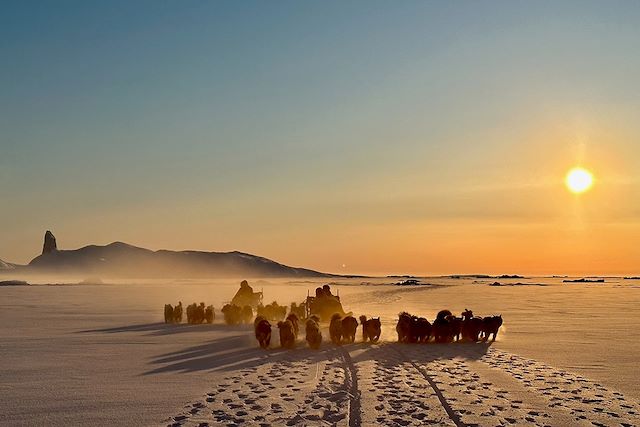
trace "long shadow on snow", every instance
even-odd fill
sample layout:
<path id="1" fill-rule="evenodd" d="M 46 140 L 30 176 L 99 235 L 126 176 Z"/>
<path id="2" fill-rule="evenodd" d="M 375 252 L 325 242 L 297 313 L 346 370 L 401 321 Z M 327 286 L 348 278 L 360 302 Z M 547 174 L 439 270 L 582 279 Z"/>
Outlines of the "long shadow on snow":
<path id="1" fill-rule="evenodd" d="M 342 352 L 352 352 L 351 363 L 374 360 L 386 366 L 396 366 L 406 362 L 425 363 L 439 359 L 448 359 L 459 358 L 476 360 L 486 354 L 491 343 L 414 344 L 383 343 L 375 344 L 356 343 L 341 346 L 325 343 L 320 350 L 310 350 L 303 341 L 298 341 L 296 349 L 289 350 L 280 348 L 264 350 L 257 347 L 253 338 L 245 335 L 236 335 L 216 339 L 200 345 L 191 346 L 179 351 L 159 355 L 151 360 L 150 365 L 161 365 L 142 374 L 147 375 L 170 372 L 187 372 L 213 370 L 233 370 L 249 368 L 261 365 L 267 362 L 307 360 L 313 362 L 339 357 Z M 272 339 L 272 344 L 277 344 L 277 332 Z"/>
<path id="2" fill-rule="evenodd" d="M 459 359 L 478 360 L 486 354 L 492 344 L 491 342 L 438 344 L 434 343 L 422 344 L 402 344 L 391 342 L 386 342 L 377 345 L 365 344 L 353 344 L 348 347 L 349 351 L 357 350 L 353 346 L 367 348 L 362 352 L 357 352 L 351 356 L 352 363 L 374 360 L 387 367 L 397 366 L 407 362 L 413 362 L 419 364 L 425 364 L 440 359 Z"/>
<path id="3" fill-rule="evenodd" d="M 311 350 L 299 342 L 297 349 L 288 349 L 274 348 L 265 350 L 253 345 L 248 344 L 248 337 L 244 335 L 216 339 L 204 344 L 189 347 L 183 350 L 164 354 L 157 356 L 151 360 L 150 365 L 163 365 L 143 373 L 143 375 L 149 375 L 170 372 L 221 371 L 245 369 L 261 365 L 268 362 L 307 360 L 312 363 L 330 359 L 340 357 L 339 349 L 334 346 L 328 345 L 319 350 Z"/>
<path id="4" fill-rule="evenodd" d="M 190 333 L 208 331 L 243 332 L 244 333 L 249 330 L 253 330 L 253 325 L 240 325 L 232 326 L 220 323 L 192 325 L 188 324 L 167 324 L 160 322 L 148 323 L 143 324 L 127 325 L 119 327 L 115 327 L 98 329 L 82 330 L 75 333 L 105 333 L 110 334 L 115 333 L 138 332 L 150 332 L 146 336 L 160 336 L 184 333 Z"/>

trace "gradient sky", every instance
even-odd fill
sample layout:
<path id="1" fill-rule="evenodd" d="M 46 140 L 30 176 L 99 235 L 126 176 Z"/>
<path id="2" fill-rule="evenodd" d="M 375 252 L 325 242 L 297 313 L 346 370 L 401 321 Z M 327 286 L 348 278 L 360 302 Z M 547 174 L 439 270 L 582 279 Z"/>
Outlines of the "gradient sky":
<path id="1" fill-rule="evenodd" d="M 640 271 L 640 2 L 418 2 L 360 1 L 340 2 L 158 1 L 94 2 L 88 1 L 2 2 L 0 21 L 0 259 L 24 263 L 40 252 L 45 229 L 53 230 L 62 249 L 121 241 L 154 249 L 242 250 L 293 265 L 340 273 L 395 274 L 504 273 L 632 274 Z M 580 196 L 571 195 L 562 184 L 566 171 L 580 163 L 596 175 L 594 190 Z"/>

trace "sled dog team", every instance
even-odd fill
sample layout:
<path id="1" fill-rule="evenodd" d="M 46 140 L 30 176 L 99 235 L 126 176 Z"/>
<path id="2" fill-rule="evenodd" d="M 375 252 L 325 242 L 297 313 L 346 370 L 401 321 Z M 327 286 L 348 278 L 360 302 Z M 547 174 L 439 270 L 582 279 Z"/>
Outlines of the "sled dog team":
<path id="1" fill-rule="evenodd" d="M 399 313 L 396 329 L 399 343 L 426 343 L 432 341 L 438 343 L 448 343 L 461 340 L 471 342 L 486 341 L 491 337 L 494 341 L 503 322 L 502 316 L 475 317 L 472 311 L 465 309 L 458 318 L 448 310 L 440 310 L 433 322 L 421 317 L 404 312 Z M 320 348 L 323 338 L 320 326 L 320 318 L 315 314 L 304 320 L 292 309 L 287 316 L 287 307 L 274 302 L 265 306 L 261 304 L 257 307 L 254 323 L 255 336 L 261 348 L 268 348 L 271 342 L 272 330 L 272 321 L 279 330 L 280 347 L 285 348 L 293 348 L 299 336 L 301 324 L 304 324 L 305 339 L 309 347 L 313 349 Z M 331 342 L 336 345 L 355 342 L 358 326 L 362 326 L 362 342 L 377 342 L 381 335 L 381 318 L 369 318 L 363 315 L 359 317 L 359 321 L 352 315 L 343 315 L 336 313 L 331 318 L 329 325 L 329 337 Z M 232 304 L 226 304 L 221 310 L 225 323 L 230 325 L 249 324 L 255 314 L 251 306 L 240 307 Z M 212 305 L 207 306 L 202 302 L 190 304 L 186 309 L 187 323 L 192 324 L 212 323 L 215 319 L 215 311 Z M 167 303 L 164 308 L 165 323 L 181 323 L 183 315 L 182 301 L 175 306 Z"/>
<path id="2" fill-rule="evenodd" d="M 360 316 L 360 324 L 353 316 L 349 315 L 343 317 L 339 314 L 334 314 L 331 320 L 329 331 L 331 341 L 337 345 L 354 342 L 358 325 L 362 325 L 363 341 L 377 342 L 381 334 L 381 323 L 379 318 L 369 319 L 365 316 Z M 301 320 L 296 313 L 290 313 L 284 321 L 279 321 L 276 325 L 279 330 L 280 346 L 284 348 L 293 348 L 300 332 L 300 326 Z M 309 347 L 313 349 L 320 348 L 323 338 L 320 326 L 320 320 L 318 316 L 313 315 L 304 321 L 305 329 L 305 339 Z M 257 316 L 254 322 L 255 336 L 261 348 L 269 348 L 272 332 L 272 325 L 264 316 Z"/>
<path id="3" fill-rule="evenodd" d="M 465 309 L 460 318 L 455 316 L 448 310 L 440 310 L 432 324 L 425 317 L 420 317 L 404 312 L 400 312 L 396 328 L 399 343 L 428 343 L 433 337 L 433 342 L 440 343 L 448 343 L 461 340 L 471 342 L 486 341 L 491 337 L 494 341 L 503 322 L 502 316 L 475 317 L 472 311 Z M 342 316 L 338 314 L 333 314 L 329 326 L 329 336 L 332 344 L 354 343 L 358 326 L 362 326 L 362 342 L 377 342 L 381 335 L 381 325 L 380 318 L 369 319 L 363 315 L 359 317 L 360 323 L 352 315 Z M 293 348 L 298 337 L 300 320 L 297 314 L 291 312 L 285 320 L 277 323 L 281 348 Z M 322 334 L 318 316 L 312 316 L 305 321 L 305 339 L 310 348 L 318 349 L 322 342 Z M 264 316 L 257 316 L 254 322 L 255 336 L 261 348 L 268 348 L 271 340 L 271 323 Z"/>

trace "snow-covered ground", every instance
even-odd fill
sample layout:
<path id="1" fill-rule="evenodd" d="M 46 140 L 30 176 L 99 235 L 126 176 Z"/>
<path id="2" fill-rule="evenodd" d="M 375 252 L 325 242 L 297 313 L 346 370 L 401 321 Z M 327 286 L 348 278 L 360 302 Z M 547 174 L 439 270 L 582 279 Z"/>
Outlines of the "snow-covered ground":
<path id="1" fill-rule="evenodd" d="M 201 325 L 166 325 L 161 323 L 163 303 L 204 301 L 219 307 L 231 298 L 237 287 L 236 281 L 161 283 L 11 287 L 0 288 L 0 412 L 3 425 L 168 425 L 235 424 L 258 425 L 470 425 L 640 425 L 640 389 L 636 365 L 640 357 L 640 282 L 609 278 L 605 284 L 561 284 L 558 279 L 499 280 L 502 284 L 524 282 L 532 285 L 489 286 L 493 279 L 423 279 L 434 286 L 402 287 L 383 285 L 360 285 L 361 279 L 336 284 L 346 309 L 358 314 L 383 317 L 383 342 L 374 345 L 358 343 L 336 347 L 325 342 L 319 351 L 309 350 L 301 340 L 295 350 L 277 349 L 277 328 L 269 351 L 258 349 L 251 326 Z M 443 307 L 458 313 L 467 307 L 479 315 L 502 313 L 506 324 L 494 344 L 404 345 L 395 344 L 395 315 L 403 309 L 431 318 Z M 303 281 L 294 283 L 256 282 L 254 288 L 264 287 L 265 301 L 300 301 L 320 283 Z"/>

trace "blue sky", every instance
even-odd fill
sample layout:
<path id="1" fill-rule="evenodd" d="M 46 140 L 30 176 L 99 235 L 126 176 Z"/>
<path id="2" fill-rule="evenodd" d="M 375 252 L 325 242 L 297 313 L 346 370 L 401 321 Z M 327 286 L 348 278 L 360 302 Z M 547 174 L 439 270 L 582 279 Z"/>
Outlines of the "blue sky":
<path id="1" fill-rule="evenodd" d="M 24 263 L 37 253 L 44 230 L 51 228 L 65 247 L 122 240 L 152 248 L 245 250 L 293 264 L 332 271 L 424 273 L 481 268 L 450 257 L 467 249 L 470 258 L 483 248 L 468 237 L 514 241 L 530 237 L 532 221 L 553 236 L 576 227 L 575 203 L 556 182 L 578 160 L 594 167 L 604 189 L 579 202 L 581 235 L 560 236 L 555 245 L 568 251 L 570 238 L 597 247 L 611 224 L 626 224 L 617 236 L 636 236 L 639 207 L 628 199 L 637 187 L 640 53 L 640 3 L 631 2 L 126 2 L 4 2 L 0 23 L 0 94 L 0 197 L 11 208 L 0 211 L 0 258 Z M 497 251 L 493 268 L 528 269 L 535 263 L 528 256 L 508 261 Z M 441 255 L 423 247 L 425 241 L 453 248 Z M 579 269 L 584 256 L 603 257 L 598 252 L 571 258 L 571 269 Z M 626 272 L 632 262 L 610 268 Z"/>

